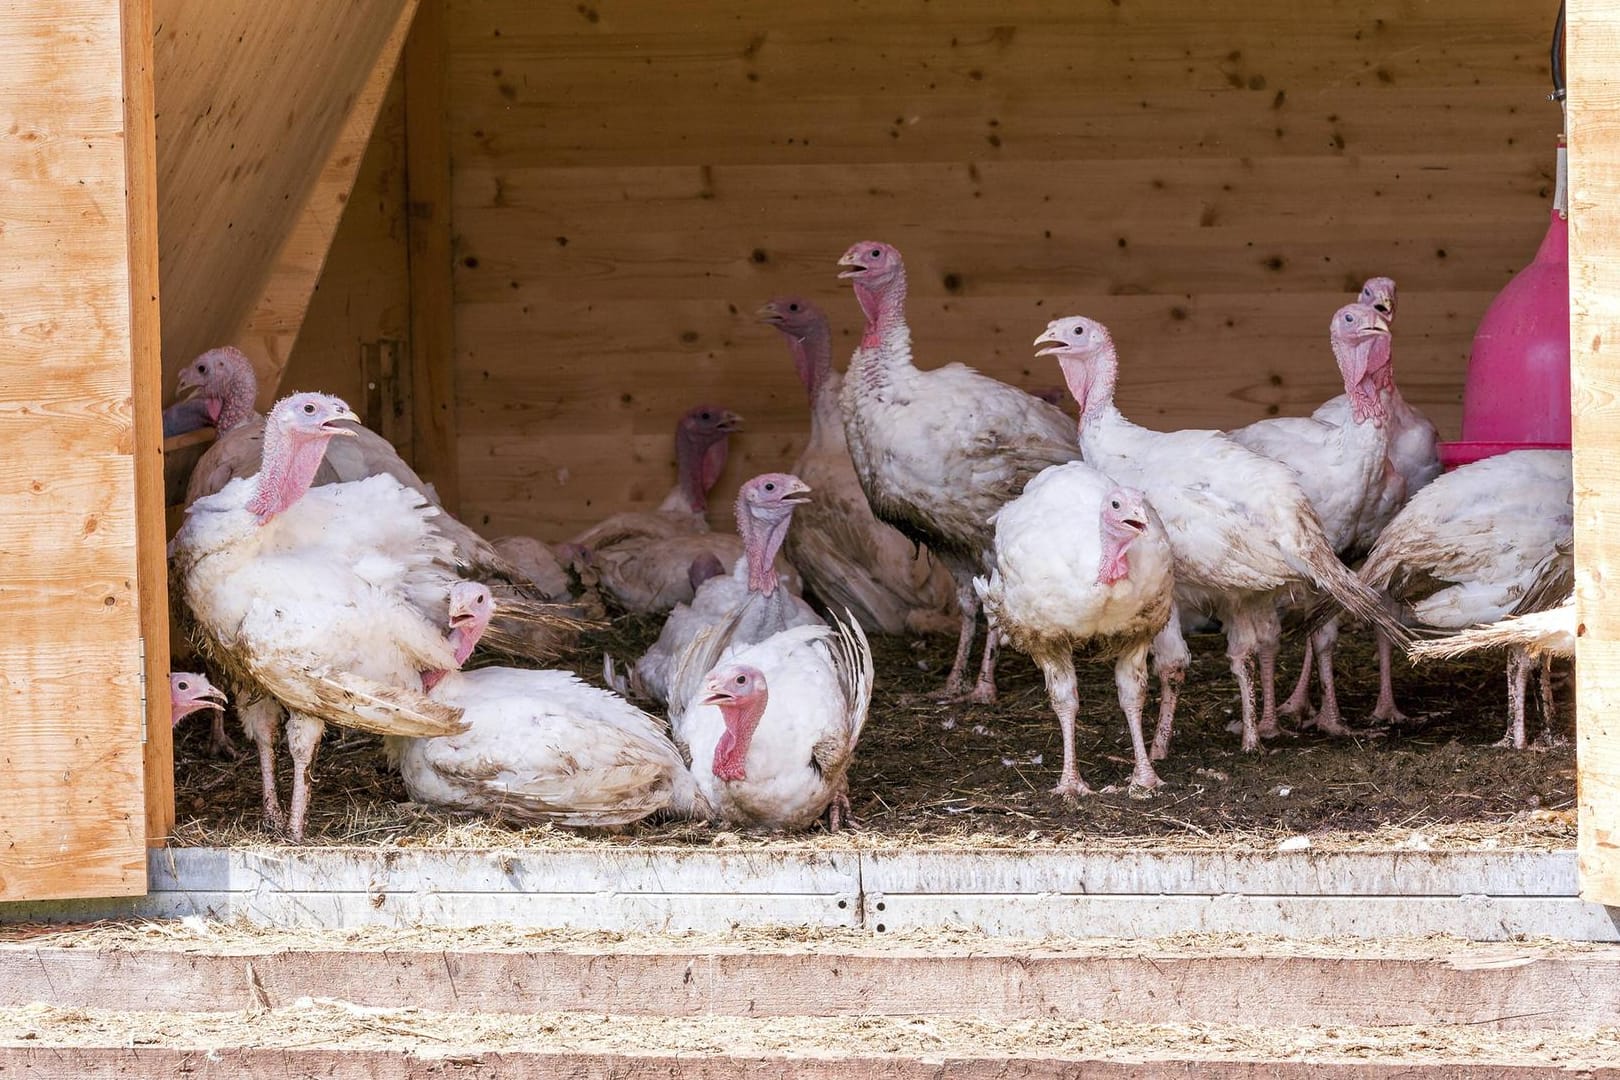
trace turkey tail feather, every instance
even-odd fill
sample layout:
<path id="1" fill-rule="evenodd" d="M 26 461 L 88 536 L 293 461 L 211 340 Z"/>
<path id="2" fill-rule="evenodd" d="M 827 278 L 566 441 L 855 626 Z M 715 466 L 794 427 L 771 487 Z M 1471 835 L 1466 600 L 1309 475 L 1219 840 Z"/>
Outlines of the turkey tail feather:
<path id="1" fill-rule="evenodd" d="M 256 680 L 288 708 L 336 725 L 384 735 L 426 738 L 458 734 L 466 730 L 462 710 L 433 700 L 418 692 L 389 686 L 351 672 L 313 671 L 306 669 L 292 674 L 281 664 L 255 665 Z"/>
<path id="2" fill-rule="evenodd" d="M 1404 645 L 1413 639 L 1410 630 L 1401 623 L 1391 609 L 1388 599 L 1356 575 L 1337 557 L 1320 531 L 1316 529 L 1309 539 L 1303 564 L 1295 567 L 1328 596 L 1313 608 L 1307 621 L 1308 631 L 1314 631 L 1333 617 L 1335 605 L 1359 620 L 1372 623 L 1392 640 Z"/>

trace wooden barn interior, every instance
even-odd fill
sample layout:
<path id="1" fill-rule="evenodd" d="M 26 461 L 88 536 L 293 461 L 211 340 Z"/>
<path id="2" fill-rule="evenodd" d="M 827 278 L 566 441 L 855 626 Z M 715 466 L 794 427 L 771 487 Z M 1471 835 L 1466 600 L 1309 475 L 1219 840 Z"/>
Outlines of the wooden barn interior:
<path id="1" fill-rule="evenodd" d="M 231 342 L 252 356 L 264 405 L 293 388 L 339 393 L 437 488 L 447 507 L 484 533 L 559 540 L 613 510 L 654 505 L 670 484 L 672 423 L 687 406 L 710 400 L 746 417 L 710 517 L 723 529 L 740 480 L 791 463 L 808 430 L 804 394 L 778 338 L 752 314 L 770 296 L 803 293 L 832 313 L 839 364 L 854 345 L 860 315 L 833 263 L 852 241 L 886 239 L 907 255 L 918 363 L 961 361 L 1032 391 L 1061 383 L 1029 344 L 1051 317 L 1084 312 L 1108 324 L 1122 349 L 1121 407 L 1153 427 L 1233 427 L 1264 416 L 1307 412 L 1339 389 L 1323 338 L 1330 315 L 1372 274 L 1395 277 L 1402 292 L 1396 364 L 1403 392 L 1455 439 L 1470 341 L 1485 306 L 1538 247 L 1553 199 L 1560 107 L 1547 101 L 1553 4 L 1506 0 L 1247 0 L 1240 2 L 983 0 L 694 0 L 677 6 L 650 0 L 360 0 L 270 5 L 239 0 L 53 0 L 0 18 L 0 52 L 24 89 L 7 89 L 0 172 L 23 176 L 35 138 L 62 143 L 58 165 L 26 174 L 23 219 L 0 228 L 0 335 L 35 364 L 9 372 L 0 427 L 9 449 L 48 429 L 51 459 L 7 450 L 0 541 L 16 573 L 54 599 L 48 609 L 6 596 L 23 632 L 0 643 L 4 756 L 31 764 L 1 814 L 0 899 L 140 891 L 149 840 L 160 843 L 173 819 L 169 731 L 135 672 L 157 686 L 167 668 L 162 515 L 208 436 L 172 439 L 162 458 L 169 498 L 159 501 L 157 411 L 174 397 L 176 372 L 202 349 Z M 1598 254 L 1620 230 L 1619 103 L 1602 83 L 1620 54 L 1620 20 L 1597 3 L 1570 3 L 1578 533 L 1584 629 L 1580 673 L 1583 837 L 1593 895 L 1620 902 L 1620 781 L 1583 770 L 1620 759 L 1611 692 L 1620 623 L 1602 613 L 1608 499 L 1620 499 L 1614 465 L 1581 452 L 1620 437 L 1613 368 L 1600 347 L 1620 313 L 1620 269 Z M 63 656 L 95 686 L 94 706 L 59 674 Z M 37 56 L 96 75 L 70 87 Z"/>

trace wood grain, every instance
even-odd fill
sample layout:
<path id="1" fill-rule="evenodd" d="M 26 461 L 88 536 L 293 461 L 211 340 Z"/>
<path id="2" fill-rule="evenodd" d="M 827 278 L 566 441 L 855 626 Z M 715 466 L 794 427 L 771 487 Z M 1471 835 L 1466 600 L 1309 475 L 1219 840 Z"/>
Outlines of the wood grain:
<path id="1" fill-rule="evenodd" d="M 156 0 L 155 46 L 163 347 L 167 378 L 201 350 L 232 341 L 256 308 L 355 108 L 409 0 L 356 0 L 341 4 L 265 4 L 242 0 Z M 238 341 L 255 358 L 267 396 L 273 392 L 276 371 L 259 341 Z M 321 244 L 299 271 L 312 282 L 326 247 Z M 346 167 L 358 164 L 357 146 Z"/>
<path id="2" fill-rule="evenodd" d="M 812 296 L 834 317 L 836 355 L 847 357 L 858 315 L 832 264 L 849 243 L 868 237 L 897 243 L 911 268 L 913 328 L 923 366 L 959 360 L 1031 389 L 1059 381 L 1028 345 L 1050 317 L 1085 312 L 1108 322 L 1123 348 L 1122 406 L 1157 426 L 1232 426 L 1269 414 L 1307 411 L 1338 390 L 1322 339 L 1328 317 L 1368 275 L 1392 274 L 1402 286 L 1396 353 L 1403 389 L 1454 436 L 1472 329 L 1492 296 L 1535 251 L 1550 203 L 1558 113 L 1546 103 L 1548 10 L 1507 0 L 1263 2 L 1221 10 L 1183 0 L 1057 6 L 1034 0 L 960 4 L 702 0 L 673 14 L 652 0 L 539 7 L 516 0 L 445 0 L 454 238 L 455 407 L 462 510 L 491 529 L 560 538 L 606 513 L 657 502 L 673 470 L 668 432 L 680 411 L 702 399 L 728 405 L 749 420 L 717 496 L 716 525 L 738 481 L 790 462 L 808 426 L 802 396 L 778 337 L 750 319 L 759 302 L 787 291 Z"/>
<path id="3" fill-rule="evenodd" d="M 350 198 L 394 76 L 418 0 L 405 0 L 399 6 L 393 25 L 371 62 L 369 72 L 347 112 L 269 272 L 240 326 L 227 338 L 254 358 L 261 374 L 260 403 L 265 408 L 279 395 L 282 381 Z M 346 58 L 349 65 L 364 63 L 364 56 Z"/>
<path id="4" fill-rule="evenodd" d="M 446 75 L 448 35 L 444 0 L 425 0 L 407 46 L 405 94 L 410 304 L 410 363 L 412 395 L 413 462 L 420 475 L 434 484 L 443 504 L 453 513 L 461 510 L 457 436 L 454 295 L 450 266 L 453 255 L 451 224 L 453 190 Z"/>
<path id="5" fill-rule="evenodd" d="M 147 694 L 145 759 L 145 835 L 149 845 L 163 846 L 174 824 L 172 731 L 166 689 L 170 654 L 162 425 L 162 376 L 159 283 L 152 0 L 123 0 L 124 103 L 129 247 L 132 404 L 135 447 L 139 611 L 143 637 Z"/>
<path id="6" fill-rule="evenodd" d="M 4 407 L 0 409 L 0 547 L 6 561 L 0 613 L 8 629 L 0 648 L 0 762 L 6 772 L 6 796 L 0 799 L 0 899 L 134 895 L 145 892 L 146 803 L 144 789 L 141 635 L 156 630 L 164 593 L 140 544 L 151 539 L 160 437 L 155 397 L 135 383 L 151 367 L 154 348 L 150 128 L 124 112 L 151 109 L 139 44 L 148 40 L 142 1 L 46 0 L 0 12 L 0 131 L 0 173 L 9 179 L 0 219 L 0 350 L 6 357 Z M 126 83 L 126 42 L 134 56 Z"/>
<path id="7" fill-rule="evenodd" d="M 1620 268 L 1620 87 L 1620 11 L 1592 0 L 1571 0 L 1568 6 L 1570 275 L 1577 605 L 1580 633 L 1576 642 L 1579 862 L 1582 898 L 1620 906 L 1620 607 L 1608 579 L 1620 573 L 1620 524 L 1614 511 L 1620 507 Z"/>

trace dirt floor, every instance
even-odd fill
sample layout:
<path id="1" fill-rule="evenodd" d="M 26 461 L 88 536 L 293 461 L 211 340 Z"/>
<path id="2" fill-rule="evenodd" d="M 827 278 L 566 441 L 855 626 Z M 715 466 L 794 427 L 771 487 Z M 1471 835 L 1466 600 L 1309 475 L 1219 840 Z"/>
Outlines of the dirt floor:
<path id="1" fill-rule="evenodd" d="M 1574 758 L 1572 746 L 1519 752 L 1493 747 L 1506 723 L 1504 666 L 1499 656 L 1396 672 L 1397 697 L 1413 722 L 1354 740 L 1337 740 L 1310 733 L 1280 737 L 1259 755 L 1244 755 L 1225 726 L 1235 715 L 1237 697 L 1218 636 L 1197 637 L 1170 759 L 1158 766 L 1166 785 L 1151 799 L 1134 799 L 1122 791 L 1068 803 L 1049 794 L 1062 758 L 1058 732 L 1037 670 L 1020 654 L 1004 652 L 997 706 L 947 705 L 935 701 L 954 643 L 945 639 L 873 638 L 878 677 L 872 709 L 850 780 L 854 808 L 864 827 L 857 836 L 825 838 L 832 843 L 1017 845 L 1046 843 L 1273 846 L 1282 837 L 1308 833 L 1319 846 L 1573 847 Z M 333 729 L 316 764 L 308 840 L 313 844 L 546 844 L 580 842 L 562 829 L 512 829 L 411 805 L 397 776 L 387 772 L 374 737 Z M 258 771 L 251 755 L 230 763 L 207 757 L 207 720 L 194 718 L 176 732 L 178 842 L 193 845 L 271 841 L 259 828 Z M 1129 741 L 1107 664 L 1080 666 L 1082 711 L 1078 750 L 1082 776 L 1095 787 L 1124 782 L 1130 771 Z M 630 618 L 584 638 L 568 661 L 588 679 L 599 679 L 603 649 L 631 659 L 657 635 L 658 620 Z M 1377 682 L 1372 650 L 1364 636 L 1346 635 L 1339 653 L 1341 704 L 1352 727 L 1369 715 Z M 615 840 L 708 846 L 753 840 L 686 823 L 643 823 Z M 1561 692 L 1560 734 L 1572 733 L 1567 686 Z M 1278 697 L 1290 688 L 1297 652 L 1288 651 Z M 1531 737 L 1541 729 L 1532 703 Z M 248 747 L 233 720 L 232 736 Z"/>

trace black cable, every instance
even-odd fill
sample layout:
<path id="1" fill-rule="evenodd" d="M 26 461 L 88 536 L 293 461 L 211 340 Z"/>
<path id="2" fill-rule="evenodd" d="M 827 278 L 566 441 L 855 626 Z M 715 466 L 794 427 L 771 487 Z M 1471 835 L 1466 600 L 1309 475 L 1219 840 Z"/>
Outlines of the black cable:
<path id="1" fill-rule="evenodd" d="M 1561 2 L 1556 22 L 1551 49 L 1551 71 L 1554 88 L 1553 100 L 1562 101 L 1566 96 L 1566 88 L 1564 66 L 1564 54 L 1565 20 L 1566 16 L 1565 3 Z"/>

